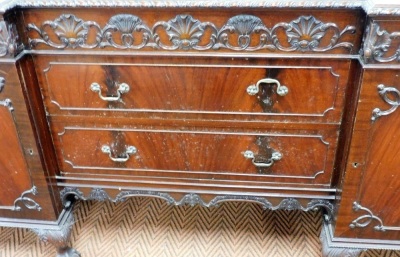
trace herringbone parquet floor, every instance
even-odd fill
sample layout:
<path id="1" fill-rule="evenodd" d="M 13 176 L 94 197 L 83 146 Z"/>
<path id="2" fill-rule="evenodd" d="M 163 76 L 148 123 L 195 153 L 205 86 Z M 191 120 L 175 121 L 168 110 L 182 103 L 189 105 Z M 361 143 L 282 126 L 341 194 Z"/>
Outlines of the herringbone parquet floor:
<path id="1" fill-rule="evenodd" d="M 74 212 L 76 221 L 72 232 L 72 245 L 80 251 L 83 257 L 224 257 L 281 257 L 314 257 L 321 256 L 320 251 L 319 234 L 321 227 L 321 216 L 320 212 L 280 211 L 265 211 L 257 204 L 238 202 L 230 202 L 221 204 L 218 208 L 209 208 L 184 206 L 178 207 L 166 205 L 161 199 L 141 198 L 131 198 L 123 203 L 114 204 L 109 202 L 79 202 Z M 35 234 L 26 229 L 0 228 L 0 257 L 55 257 L 55 251 L 51 245 L 47 245 L 39 241 Z M 367 251 L 362 254 L 363 257 L 390 256 L 400 256 L 400 252 L 390 251 Z"/>

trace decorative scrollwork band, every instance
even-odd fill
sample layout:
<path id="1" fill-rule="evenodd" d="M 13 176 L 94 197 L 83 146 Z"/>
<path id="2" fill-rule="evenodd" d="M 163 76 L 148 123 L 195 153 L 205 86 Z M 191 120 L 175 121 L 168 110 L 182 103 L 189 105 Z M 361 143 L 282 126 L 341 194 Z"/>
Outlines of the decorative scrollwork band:
<path id="1" fill-rule="evenodd" d="M 397 48 L 389 53 L 389 49 L 392 47 L 393 39 L 400 38 L 400 32 L 396 32 L 390 33 L 385 30 L 381 30 L 380 25 L 374 21 L 373 21 L 368 25 L 367 30 L 366 37 L 364 41 L 363 53 L 364 62 L 369 63 L 374 61 L 383 63 L 387 62 L 396 61 L 400 61 L 400 43 Z"/>
<path id="2" fill-rule="evenodd" d="M 327 211 L 328 220 L 333 217 L 334 209 L 334 205 L 327 200 L 315 199 L 309 202 L 306 207 L 303 207 L 299 201 L 293 198 L 283 199 L 279 204 L 275 206 L 265 198 L 263 197 L 239 195 L 229 195 L 217 196 L 207 203 L 198 194 L 192 193 L 186 194 L 179 200 L 177 200 L 167 193 L 151 191 L 135 190 L 120 192 L 115 198 L 111 198 L 103 188 L 93 188 L 87 197 L 78 188 L 70 187 L 65 187 L 60 193 L 61 198 L 64 205 L 67 209 L 72 203 L 68 200 L 68 195 L 73 195 L 76 199 L 85 200 L 91 200 L 104 201 L 108 200 L 114 202 L 124 202 L 128 197 L 142 196 L 159 198 L 165 200 L 168 204 L 177 205 L 175 206 L 189 205 L 193 206 L 198 205 L 205 207 L 217 207 L 221 202 L 236 201 L 254 202 L 262 205 L 263 209 L 276 210 L 280 209 L 287 210 L 296 210 L 309 211 L 322 207 Z"/>
<path id="3" fill-rule="evenodd" d="M 298 51 L 305 52 L 322 52 L 342 47 L 347 49 L 351 52 L 353 44 L 349 42 L 341 42 L 341 38 L 345 33 L 355 33 L 355 26 L 348 26 L 341 31 L 335 23 L 324 23 L 311 16 L 302 16 L 288 23 L 284 22 L 278 23 L 270 29 L 265 26 L 260 18 L 252 15 L 238 15 L 231 18 L 219 29 L 212 22 L 202 22 L 186 14 L 179 15 L 168 21 L 157 21 L 151 29 L 139 17 L 128 14 L 113 15 L 103 29 L 99 24 L 93 21 L 85 21 L 72 14 L 63 14 L 53 21 L 46 21 L 39 27 L 34 24 L 28 24 L 27 30 L 35 32 L 37 37 L 28 39 L 32 49 L 39 44 L 44 44 L 57 49 L 74 48 L 98 48 L 113 47 L 119 49 L 132 49 L 137 50 L 146 47 L 167 50 L 198 50 L 219 49 L 223 48 L 238 51 L 254 51 L 264 49 L 272 51 L 278 50 L 288 52 Z M 281 42 L 277 35 L 281 32 L 286 35 L 286 42 Z M 89 38 L 89 34 L 95 36 Z M 57 42 L 53 41 L 57 37 Z"/>
<path id="4" fill-rule="evenodd" d="M 378 92 L 380 96 L 383 100 L 384 101 L 391 106 L 391 108 L 387 110 L 384 111 L 379 108 L 375 108 L 372 112 L 372 115 L 371 120 L 374 121 L 379 117 L 388 115 L 394 112 L 400 105 L 400 91 L 397 89 L 393 87 L 386 87 L 385 85 L 381 84 L 376 88 L 378 88 Z M 391 97 L 388 96 L 390 95 Z"/>
<path id="5" fill-rule="evenodd" d="M 21 204 L 25 206 L 27 208 L 31 210 L 35 210 L 40 211 L 42 210 L 41 206 L 31 198 L 26 196 L 30 194 L 35 195 L 37 195 L 38 192 L 36 186 L 34 186 L 30 189 L 25 191 L 21 194 L 21 196 L 16 199 L 15 198 L 14 205 L 12 206 L 0 206 L 0 209 L 2 209 L 14 211 L 21 211 L 22 209 Z"/>
<path id="6" fill-rule="evenodd" d="M 374 230 L 384 232 L 389 230 L 394 231 L 400 231 L 400 227 L 395 227 L 385 226 L 383 225 L 383 221 L 377 216 L 373 214 L 371 210 L 362 206 L 359 203 L 355 202 L 353 204 L 353 210 L 357 212 L 362 211 L 366 212 L 366 214 L 361 216 L 356 219 L 352 221 L 349 227 L 353 229 L 356 228 L 363 228 L 368 227 L 373 221 L 377 221 L 378 225 L 374 226 Z"/>

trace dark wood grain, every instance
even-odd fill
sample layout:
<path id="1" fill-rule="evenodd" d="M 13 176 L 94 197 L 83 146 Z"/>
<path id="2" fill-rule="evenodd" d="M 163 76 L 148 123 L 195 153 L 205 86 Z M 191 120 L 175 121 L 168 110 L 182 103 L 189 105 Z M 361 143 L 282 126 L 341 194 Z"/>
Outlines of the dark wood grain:
<path id="1" fill-rule="evenodd" d="M 11 100 L 14 109 L 11 116 L 8 110 L 1 106 L 1 131 L 0 129 L 2 149 L 1 153 L 3 164 L 0 171 L 2 176 L 2 195 L 1 200 L 8 204 L 16 200 L 16 196 L 20 197 L 22 192 L 30 189 L 33 185 L 37 187 L 38 195 L 27 195 L 41 206 L 42 211 L 33 210 L 29 210 L 21 203 L 17 204 L 21 207 L 21 211 L 0 210 L 0 217 L 48 220 L 57 220 L 57 215 L 54 209 L 40 157 L 40 153 L 37 146 L 23 93 L 22 84 L 24 83 L 19 79 L 17 66 L 14 62 L 8 64 L 0 64 L 0 70 L 1 70 L 6 82 L 3 90 L 0 94 L 0 99 L 7 98 Z"/>
<path id="2" fill-rule="evenodd" d="M 301 121 L 339 123 L 343 113 L 344 95 L 349 76 L 348 72 L 350 60 L 328 60 L 322 63 L 317 60 L 298 60 L 231 58 L 215 58 L 149 57 L 114 58 L 95 56 L 77 58 L 73 56 L 53 57 L 37 56 L 37 69 L 48 114 L 77 115 L 83 114 L 93 116 L 124 117 L 155 117 L 159 115 L 170 118 L 176 117 L 187 118 L 196 115 L 201 117 L 237 120 L 253 120 L 293 122 Z M 94 81 L 100 84 L 104 96 L 117 96 L 115 83 L 127 83 L 130 87 L 130 92 L 121 95 L 121 101 L 109 102 L 100 99 L 98 93 L 92 92 L 89 88 Z M 262 84 L 257 95 L 251 96 L 246 91 L 248 86 L 253 85 L 262 78 L 273 78 L 289 88 L 289 93 L 284 96 L 276 95 L 276 84 Z M 94 61 L 104 65 L 93 65 Z"/>
<path id="3" fill-rule="evenodd" d="M 399 89 L 400 87 L 399 78 L 400 74 L 398 70 L 364 70 L 361 92 L 356 119 L 344 185 L 341 204 L 335 233 L 339 236 L 380 239 L 399 239 L 400 232 L 396 231 L 377 232 L 373 227 L 380 224 L 375 221 L 365 228 L 350 229 L 349 225 L 355 219 L 367 213 L 352 210 L 353 202 L 357 202 L 370 210 L 382 220 L 385 226 L 400 227 L 400 218 L 398 192 L 399 185 L 398 173 L 400 162 L 399 156 L 400 150 L 398 142 L 400 134 L 398 130 L 400 117 L 399 110 L 387 116 L 383 116 L 372 122 L 372 109 L 377 108 L 384 110 L 391 108 L 381 98 L 378 93 L 377 86 L 381 84 Z"/>
<path id="4" fill-rule="evenodd" d="M 209 131 L 160 130 L 108 129 L 66 127 L 53 136 L 58 150 L 58 157 L 62 173 L 92 173 L 96 170 L 96 174 L 117 174 L 126 175 L 182 177 L 190 178 L 219 180 L 224 179 L 294 182 L 329 185 L 330 181 L 336 145 L 336 139 L 330 137 L 336 133 L 307 134 L 271 133 L 240 133 Z M 253 165 L 250 159 L 246 159 L 243 155 L 246 150 L 252 151 L 256 156 L 256 162 L 267 162 L 273 152 L 278 151 L 283 155 L 282 159 L 276 162 L 269 168 L 258 168 Z M 103 145 L 110 146 L 113 157 L 126 157 L 126 147 L 134 145 L 137 149 L 137 153 L 131 155 L 128 161 L 120 163 L 111 160 L 108 155 L 100 151 Z"/>

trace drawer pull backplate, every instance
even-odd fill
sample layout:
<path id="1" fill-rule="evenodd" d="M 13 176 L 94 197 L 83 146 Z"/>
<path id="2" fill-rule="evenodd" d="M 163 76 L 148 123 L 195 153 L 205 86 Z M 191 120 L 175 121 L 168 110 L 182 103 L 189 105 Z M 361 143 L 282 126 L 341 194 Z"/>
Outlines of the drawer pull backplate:
<path id="1" fill-rule="evenodd" d="M 135 154 L 137 151 L 136 147 L 132 146 L 127 146 L 124 154 L 121 154 L 125 157 L 113 157 L 112 155 L 110 146 L 106 145 L 103 145 L 101 149 L 102 152 L 108 155 L 111 160 L 115 162 L 120 162 L 120 163 L 129 161 L 130 155 Z"/>
<path id="2" fill-rule="evenodd" d="M 270 158 L 265 162 L 256 162 L 255 159 L 256 158 L 253 152 L 249 150 L 248 150 L 243 153 L 243 154 L 246 159 L 251 159 L 253 164 L 257 167 L 261 168 L 270 167 L 274 164 L 274 162 L 279 160 L 282 158 L 282 154 L 279 152 L 274 152 L 272 153 Z"/>
<path id="3" fill-rule="evenodd" d="M 94 92 L 98 93 L 99 96 L 102 100 L 112 102 L 118 101 L 121 99 L 121 95 L 125 93 L 129 92 L 130 88 L 128 84 L 124 83 L 119 84 L 118 87 L 117 92 L 117 96 L 103 96 L 101 90 L 101 86 L 97 83 L 95 82 L 91 84 L 90 89 Z"/>
<path id="4" fill-rule="evenodd" d="M 259 91 L 259 85 L 262 83 L 272 84 L 276 84 L 277 85 L 277 89 L 276 92 L 279 96 L 283 96 L 287 95 L 289 91 L 288 87 L 285 86 L 280 84 L 280 83 L 278 80 L 269 78 L 259 80 L 255 85 L 250 85 L 247 89 L 247 93 L 250 95 L 256 95 Z"/>

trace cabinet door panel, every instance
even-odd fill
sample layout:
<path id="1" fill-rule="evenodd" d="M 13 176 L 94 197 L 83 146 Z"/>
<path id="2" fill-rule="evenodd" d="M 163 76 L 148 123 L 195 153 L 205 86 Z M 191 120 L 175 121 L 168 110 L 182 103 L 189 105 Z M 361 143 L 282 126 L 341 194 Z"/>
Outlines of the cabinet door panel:
<path id="1" fill-rule="evenodd" d="M 400 70 L 366 70 L 363 75 L 363 83 L 361 91 L 347 169 L 343 193 L 343 199 L 339 213 L 336 233 L 340 236 L 348 237 L 349 236 L 364 239 L 381 239 L 400 240 L 400 199 L 398 195 L 400 188 L 400 110 Z"/>
<path id="2" fill-rule="evenodd" d="M 13 117 L 12 108 L 12 102 L 7 99 L 4 100 L 0 98 L 0 140 L 2 149 L 0 152 L 0 174 L 1 178 L 0 183 L 0 188 L 3 188 L 0 192 L 0 209 L 8 207 L 5 206 L 14 206 L 14 200 L 18 198 L 25 190 L 30 189 L 31 186 L 29 173 L 22 150 L 20 146 L 19 140 Z"/>

